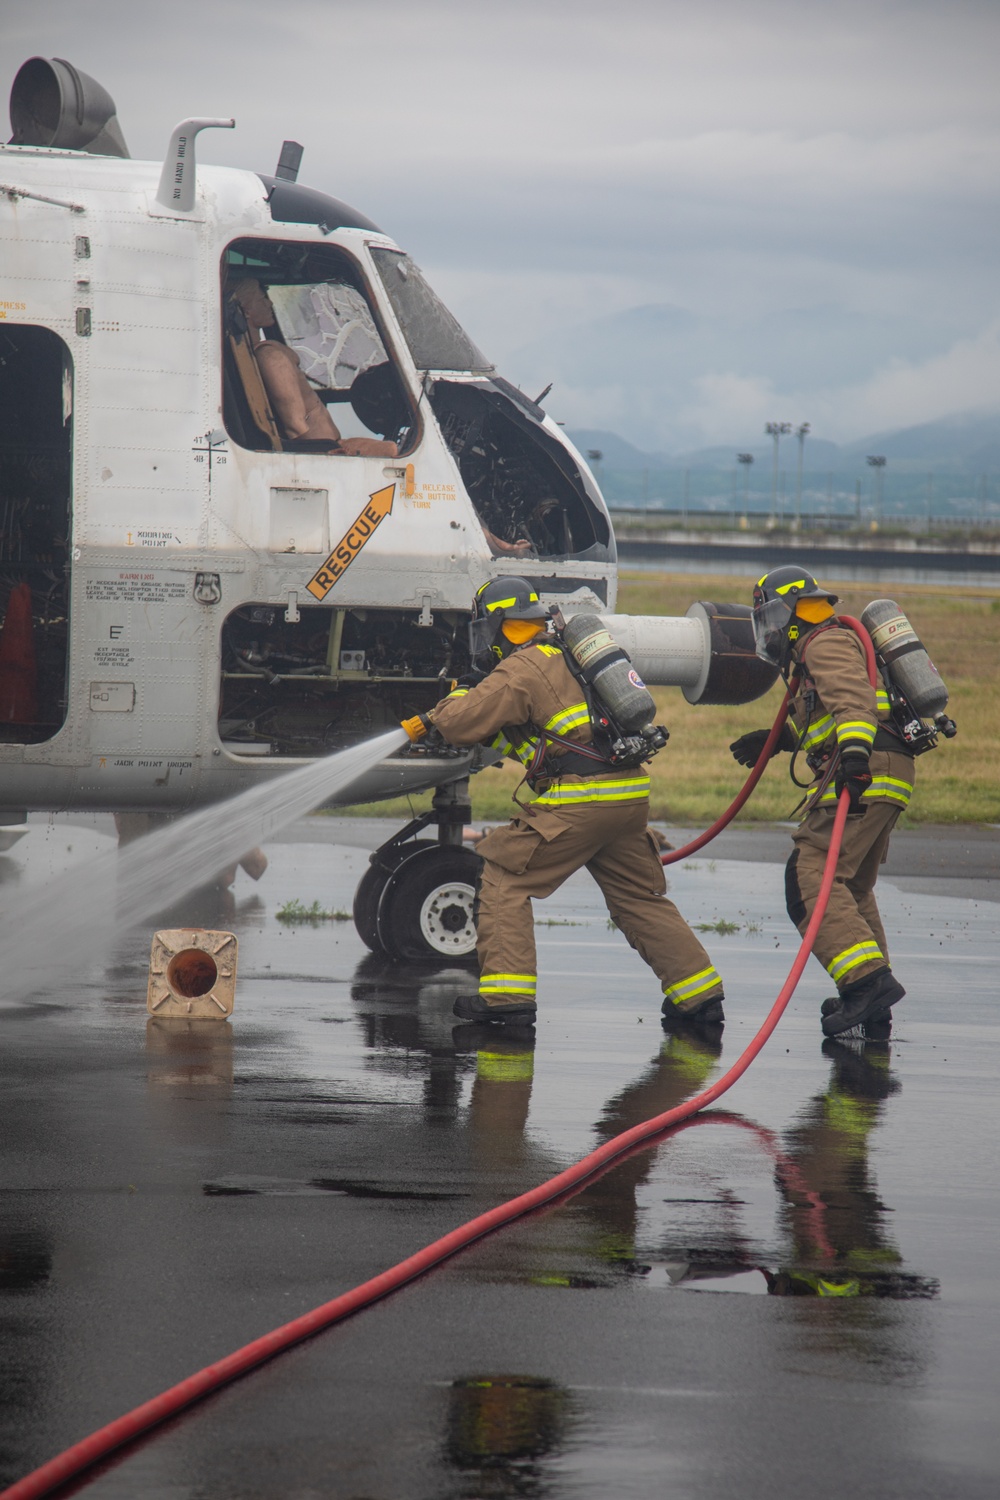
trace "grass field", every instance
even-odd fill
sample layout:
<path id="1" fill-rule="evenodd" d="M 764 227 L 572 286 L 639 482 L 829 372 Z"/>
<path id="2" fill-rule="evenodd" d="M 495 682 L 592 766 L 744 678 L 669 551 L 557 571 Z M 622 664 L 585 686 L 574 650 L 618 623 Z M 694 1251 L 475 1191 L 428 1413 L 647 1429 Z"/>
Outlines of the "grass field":
<path id="1" fill-rule="evenodd" d="M 971 588 L 904 585 L 883 589 L 822 580 L 840 594 L 840 610 L 858 617 L 871 598 L 891 596 L 907 614 L 950 690 L 949 712 L 958 724 L 958 735 L 917 760 L 917 791 L 901 823 L 1000 823 L 1000 598 Z M 653 692 L 672 738 L 652 763 L 651 815 L 657 820 L 696 827 L 714 821 L 734 798 L 746 774 L 732 759 L 727 746 L 741 733 L 771 724 L 781 699 L 780 683 L 765 698 L 738 708 L 689 706 L 679 689 L 657 689 Z M 693 599 L 749 602 L 750 585 L 732 577 L 622 572 L 617 609 L 623 613 L 683 615 Z M 740 817 L 740 822 L 786 820 L 801 796 L 788 779 L 789 758 L 781 754 L 772 762 Z M 516 767 L 489 769 L 472 779 L 473 819 L 502 820 L 512 815 L 511 793 L 521 778 Z M 410 801 L 400 799 L 350 811 L 407 817 Z M 428 805 L 429 794 L 412 799 L 414 810 Z"/>

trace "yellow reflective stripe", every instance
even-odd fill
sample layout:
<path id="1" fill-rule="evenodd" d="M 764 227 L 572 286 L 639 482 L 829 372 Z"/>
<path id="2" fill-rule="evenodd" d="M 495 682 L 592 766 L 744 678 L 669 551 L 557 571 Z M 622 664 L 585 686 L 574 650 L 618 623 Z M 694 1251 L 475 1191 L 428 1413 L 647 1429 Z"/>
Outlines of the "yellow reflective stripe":
<path id="1" fill-rule="evenodd" d="M 512 753 L 524 764 L 530 764 L 539 743 L 536 737 L 527 736 L 514 742 L 500 730 L 490 743 L 490 747 L 504 754 Z"/>
<path id="2" fill-rule="evenodd" d="M 445 701 L 449 701 L 467 695 L 470 690 L 465 687 L 452 689 L 447 695 Z"/>
<path id="3" fill-rule="evenodd" d="M 590 723 L 590 714 L 586 702 L 579 702 L 552 716 L 545 724 L 545 729 L 552 732 L 560 732 L 579 728 Z"/>
<path id="4" fill-rule="evenodd" d="M 887 794 L 905 795 L 905 799 L 908 800 L 913 791 L 913 784 L 900 779 L 886 776 L 873 777 L 872 787 L 867 790 L 864 795 L 868 797 L 872 796 L 877 788 L 885 788 Z"/>
<path id="5" fill-rule="evenodd" d="M 477 1052 L 477 1077 L 488 1081 L 505 1082 L 519 1082 L 530 1081 L 533 1077 L 533 1052 L 529 1049 L 522 1052 L 510 1054 L 481 1052 Z"/>
<path id="6" fill-rule="evenodd" d="M 836 734 L 838 743 L 842 743 L 846 739 L 862 740 L 869 744 L 873 742 L 877 726 L 871 721 L 862 720 L 860 721 L 846 721 L 837 725 Z"/>
<path id="7" fill-rule="evenodd" d="M 805 587 L 805 578 L 792 581 L 782 586 L 776 586 L 775 592 L 780 595 L 786 595 L 790 590 L 798 588 L 801 589 Z"/>
<path id="8" fill-rule="evenodd" d="M 816 1293 L 819 1297 L 857 1297 L 861 1295 L 861 1286 L 859 1281 L 855 1279 L 848 1280 L 841 1282 L 833 1282 L 817 1277 L 807 1277 L 806 1280 L 813 1282 Z"/>
<path id="9" fill-rule="evenodd" d="M 536 974 L 483 974 L 479 981 L 479 995 L 512 994 L 522 995 L 534 998 L 537 985 Z"/>
<path id="10" fill-rule="evenodd" d="M 538 747 L 539 741 L 537 737 L 528 735 L 513 743 L 511 748 L 524 765 L 529 765 L 533 758 Z"/>
<path id="11" fill-rule="evenodd" d="M 890 704 L 888 694 L 882 689 L 878 689 L 876 694 L 877 698 L 877 712 L 881 715 L 888 716 L 890 711 Z"/>
<path id="12" fill-rule="evenodd" d="M 872 939 L 852 946 L 835 956 L 827 966 L 828 973 L 836 983 L 853 969 L 863 964 L 875 961 L 884 963 L 885 959 L 877 943 Z"/>
<path id="13" fill-rule="evenodd" d="M 698 996 L 713 988 L 722 984 L 721 978 L 715 968 L 711 966 L 690 977 L 663 989 L 663 994 L 676 1005 Z"/>
<path id="14" fill-rule="evenodd" d="M 586 782 L 567 782 L 554 785 L 535 799 L 531 805 L 568 805 L 601 802 L 626 802 L 648 798 L 650 783 L 648 775 L 615 781 L 597 780 Z"/>
<path id="15" fill-rule="evenodd" d="M 801 745 L 808 750 L 814 748 L 826 740 L 834 728 L 834 721 L 831 715 L 826 715 L 808 727 L 801 739 Z"/>
<path id="16" fill-rule="evenodd" d="M 862 800 L 888 800 L 893 801 L 905 808 L 908 804 L 913 792 L 912 784 L 886 777 L 877 777 L 873 779 L 872 786 L 862 794 Z"/>
<path id="17" fill-rule="evenodd" d="M 898 803 L 903 807 L 907 806 L 913 792 L 913 785 L 899 779 L 887 777 L 874 777 L 870 787 L 863 792 L 861 800 L 890 800 Z M 820 805 L 836 804 L 838 798 L 834 787 L 828 787 L 820 798 Z M 815 796 L 815 788 L 811 788 L 806 796 Z"/>
<path id="18" fill-rule="evenodd" d="M 558 656 L 562 655 L 560 648 L 540 643 L 536 643 L 535 649 L 537 649 L 547 655 Z"/>
<path id="19" fill-rule="evenodd" d="M 493 612 L 499 609 L 517 606 L 517 601 L 516 597 L 512 597 L 488 603 L 486 607 L 488 612 Z"/>

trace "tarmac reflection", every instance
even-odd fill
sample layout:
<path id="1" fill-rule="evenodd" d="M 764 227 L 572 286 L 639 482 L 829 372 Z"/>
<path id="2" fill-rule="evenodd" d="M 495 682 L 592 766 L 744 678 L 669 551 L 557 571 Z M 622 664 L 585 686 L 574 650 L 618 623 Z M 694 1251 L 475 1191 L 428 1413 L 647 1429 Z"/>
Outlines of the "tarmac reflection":
<path id="1" fill-rule="evenodd" d="M 516 1375 L 481 1375 L 454 1381 L 450 1391 L 444 1452 L 446 1462 L 464 1476 L 455 1500 L 484 1500 L 488 1497 L 544 1497 L 552 1492 L 543 1460 L 556 1454 L 564 1442 L 569 1411 L 569 1394 L 549 1379 Z"/>
<path id="2" fill-rule="evenodd" d="M 774 1296 L 913 1298 L 937 1295 L 937 1281 L 905 1272 L 870 1172 L 869 1139 L 899 1083 L 892 1075 L 889 1041 L 838 1039 L 822 1044 L 832 1069 L 827 1087 L 807 1104 L 783 1140 L 748 1119 L 714 1110 L 668 1132 L 660 1146 L 637 1150 L 572 1197 L 560 1215 L 550 1217 L 544 1251 L 534 1242 L 535 1265 L 482 1245 L 476 1258 L 486 1276 L 579 1288 L 609 1285 L 623 1275 L 644 1277 L 658 1264 L 670 1286 L 709 1282 L 757 1280 L 756 1286 Z M 367 958 L 358 970 L 352 995 L 364 1011 L 368 1044 L 381 1058 L 401 1046 L 426 1058 L 425 1106 L 431 1116 L 444 1112 L 465 1134 L 479 1192 L 514 1194 L 554 1174 L 567 1164 L 525 1132 L 535 1077 L 533 1035 L 473 1024 L 450 1026 L 448 999 L 470 983 L 467 970 L 405 971 Z M 686 1241 L 645 1242 L 640 1194 L 657 1167 L 657 1154 L 690 1127 L 725 1124 L 751 1132 L 772 1159 L 781 1200 L 779 1241 L 753 1246 L 740 1224 L 740 1204 L 728 1189 L 716 1190 Z M 608 1101 L 595 1127 L 602 1142 L 683 1102 L 706 1086 L 723 1050 L 720 1027 L 667 1031 L 657 1055 L 638 1079 Z M 476 1071 L 465 1117 L 459 1111 L 461 1083 L 471 1063 Z"/>

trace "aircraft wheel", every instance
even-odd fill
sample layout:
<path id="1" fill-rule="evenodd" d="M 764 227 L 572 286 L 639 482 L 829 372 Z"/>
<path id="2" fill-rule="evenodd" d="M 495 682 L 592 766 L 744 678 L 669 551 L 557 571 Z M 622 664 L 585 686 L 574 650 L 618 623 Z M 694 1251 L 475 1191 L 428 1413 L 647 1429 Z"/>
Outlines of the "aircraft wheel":
<path id="1" fill-rule="evenodd" d="M 474 952 L 476 940 L 473 907 L 481 860 L 474 853 L 459 846 L 435 846 L 419 850 L 396 867 L 384 885 L 377 913 L 377 936 L 382 950 L 398 961 L 465 957 Z"/>
<path id="2" fill-rule="evenodd" d="M 377 851 L 375 860 L 368 868 L 356 888 L 352 911 L 355 927 L 362 940 L 374 953 L 384 957 L 389 956 L 379 939 L 377 923 L 378 909 L 386 884 L 399 864 L 408 859 L 416 852 L 438 849 L 436 841 L 424 839 L 411 841 L 389 848 Z"/>

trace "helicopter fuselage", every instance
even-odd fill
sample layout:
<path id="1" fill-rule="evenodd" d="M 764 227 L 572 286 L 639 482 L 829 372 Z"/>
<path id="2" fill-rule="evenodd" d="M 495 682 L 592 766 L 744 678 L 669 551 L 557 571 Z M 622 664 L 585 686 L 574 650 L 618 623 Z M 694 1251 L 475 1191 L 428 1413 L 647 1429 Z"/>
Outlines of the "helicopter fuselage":
<path id="1" fill-rule="evenodd" d="M 173 210 L 156 199 L 161 165 L 38 147 L 0 148 L 0 397 L 0 588 L 29 588 L 31 631 L 9 629 L 0 653 L 0 805 L 9 810 L 62 807 L 174 810 L 216 800 L 301 760 L 331 752 L 429 707 L 467 663 L 466 624 L 474 589 L 499 571 L 532 576 L 543 599 L 566 610 L 614 610 L 616 578 L 613 530 L 593 475 L 555 422 L 495 373 L 393 241 L 348 206 L 295 184 L 233 169 L 200 167 L 192 209 Z M 456 762 L 398 757 L 372 769 L 350 799 L 378 798 L 456 777 Z M 302 378 L 313 428 L 298 431 L 267 375 L 275 360 Z M 10 672 L 35 675 L 28 692 L 3 692 L 6 656 Z M 276 321 L 245 307 L 248 291 L 264 293 Z"/>

